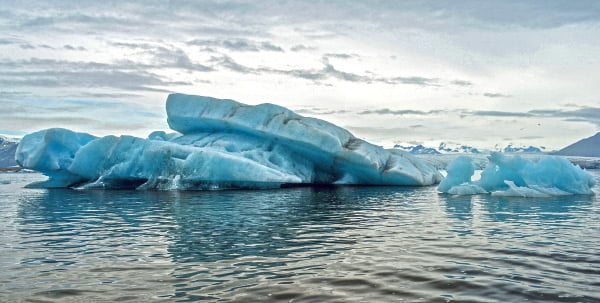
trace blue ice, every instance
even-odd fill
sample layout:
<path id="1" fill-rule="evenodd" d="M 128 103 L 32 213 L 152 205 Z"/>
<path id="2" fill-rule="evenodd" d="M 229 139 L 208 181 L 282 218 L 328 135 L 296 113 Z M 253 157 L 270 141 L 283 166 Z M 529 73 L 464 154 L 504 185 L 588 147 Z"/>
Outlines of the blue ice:
<path id="1" fill-rule="evenodd" d="M 100 138 L 63 129 L 48 129 L 24 136 L 17 150 L 16 159 L 21 166 L 42 172 L 49 177 L 48 181 L 32 185 L 44 187 L 111 188 L 130 188 L 163 190 L 182 189 L 265 188 L 297 183 L 320 184 L 424 185 L 437 184 L 443 177 L 434 167 L 404 152 L 384 149 L 357 138 L 346 130 L 323 120 L 301 116 L 283 107 L 271 104 L 250 106 L 235 101 L 179 94 L 173 94 L 168 97 L 166 107 L 169 126 L 175 133 L 153 132 L 147 139 L 128 136 L 108 136 Z"/>
<path id="2" fill-rule="evenodd" d="M 519 156 L 507 156 L 501 153 L 496 152 L 489 155 L 489 164 L 483 171 L 480 179 L 475 181 L 471 180 L 474 172 L 473 165 L 468 157 L 459 157 L 449 165 L 447 169 L 448 175 L 440 184 L 438 188 L 440 192 L 458 195 L 468 195 L 484 193 L 489 193 L 494 196 L 541 197 L 547 197 L 561 195 L 584 194 L 593 194 L 592 188 L 595 184 L 593 177 L 587 172 L 579 167 L 574 165 L 564 158 L 553 156 L 546 156 L 536 162 L 524 159 Z"/>

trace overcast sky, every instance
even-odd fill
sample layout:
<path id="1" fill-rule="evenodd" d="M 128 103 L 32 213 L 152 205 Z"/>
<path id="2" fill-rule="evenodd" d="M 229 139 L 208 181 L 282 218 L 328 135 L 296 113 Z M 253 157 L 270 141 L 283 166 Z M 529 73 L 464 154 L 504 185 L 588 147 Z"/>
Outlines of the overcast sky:
<path id="1" fill-rule="evenodd" d="M 272 103 L 287 107 L 301 114 L 327 120 L 349 129 L 357 136 L 378 144 L 458 142 L 485 148 L 498 144 L 535 145 L 556 149 L 600 131 L 600 1 L 197 1 L 0 1 L 0 134 L 19 135 L 48 127 L 64 127 L 97 135 L 126 134 L 145 136 L 152 130 L 167 130 L 164 102 L 169 93 L 176 92 L 234 99 L 247 104 Z"/>

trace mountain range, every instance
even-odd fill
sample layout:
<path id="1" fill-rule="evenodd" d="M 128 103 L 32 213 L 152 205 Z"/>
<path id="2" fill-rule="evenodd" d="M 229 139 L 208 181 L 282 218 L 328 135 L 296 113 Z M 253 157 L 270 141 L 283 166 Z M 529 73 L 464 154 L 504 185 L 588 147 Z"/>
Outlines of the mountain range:
<path id="1" fill-rule="evenodd" d="M 459 144 L 453 144 L 442 142 L 436 147 L 427 147 L 421 144 L 417 145 L 407 145 L 397 144 L 392 148 L 402 150 L 414 154 L 436 154 L 459 153 L 463 153 L 478 154 L 491 151 L 489 150 L 479 149 L 471 146 Z M 499 151 L 509 153 L 541 153 L 545 151 L 545 147 L 543 146 L 538 147 L 532 146 L 514 146 L 510 144 L 504 147 L 497 147 L 492 151 Z"/>
<path id="2" fill-rule="evenodd" d="M 18 143 L 17 139 L 13 139 L 2 136 L 0 136 L 0 167 L 7 167 L 16 166 L 17 164 L 15 160 L 15 154 Z"/>
<path id="3" fill-rule="evenodd" d="M 594 157 L 600 157 L 600 131 L 593 136 L 578 141 L 556 152 L 551 153 L 557 155 L 571 156 Z"/>

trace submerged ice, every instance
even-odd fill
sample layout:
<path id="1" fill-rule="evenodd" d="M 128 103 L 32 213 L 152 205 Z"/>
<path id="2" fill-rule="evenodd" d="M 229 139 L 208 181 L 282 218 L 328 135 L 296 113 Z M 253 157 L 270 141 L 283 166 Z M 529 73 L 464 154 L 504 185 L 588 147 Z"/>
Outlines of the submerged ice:
<path id="1" fill-rule="evenodd" d="M 547 197 L 561 195 L 584 194 L 593 194 L 592 188 L 595 184 L 593 177 L 587 172 L 563 158 L 554 156 L 547 156 L 536 162 L 524 159 L 518 156 L 511 157 L 498 153 L 492 153 L 489 157 L 489 164 L 483 171 L 479 180 L 471 181 L 475 168 L 468 157 L 459 157 L 447 167 L 448 176 L 439 184 L 438 191 L 458 195 L 468 195 L 484 193 L 489 193 L 494 196 L 541 197 Z"/>
<path id="2" fill-rule="evenodd" d="M 270 104 L 251 106 L 228 100 L 179 94 L 173 94 L 168 97 L 166 106 L 169 126 L 177 133 L 153 132 L 147 139 L 128 136 L 108 136 L 100 138 L 64 129 L 49 129 L 26 135 L 17 149 L 16 160 L 21 166 L 39 171 L 47 175 L 49 179 L 33 186 L 48 187 L 172 189 L 264 188 L 281 186 L 287 184 L 431 185 L 440 182 L 442 177 L 436 169 L 404 152 L 384 149 L 357 138 L 344 129 L 322 120 L 301 116 L 285 108 Z"/>

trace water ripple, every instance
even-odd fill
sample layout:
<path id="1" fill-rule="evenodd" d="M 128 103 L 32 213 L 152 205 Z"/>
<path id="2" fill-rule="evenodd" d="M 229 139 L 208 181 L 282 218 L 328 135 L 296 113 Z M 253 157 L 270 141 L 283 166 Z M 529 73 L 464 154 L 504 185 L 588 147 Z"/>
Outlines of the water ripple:
<path id="1" fill-rule="evenodd" d="M 299 302 L 523 302 L 600 302 L 600 247 L 600 201 L 598 196 L 576 196 L 547 199 L 511 199 L 485 196 L 457 197 L 437 194 L 435 187 L 363 187 L 297 188 L 257 191 L 175 192 L 39 190 L 23 189 L 22 185 L 44 177 L 36 174 L 0 174 L 0 198 L 0 265 L 0 301 L 5 302 Z M 600 171 L 593 171 L 596 178 L 600 178 Z"/>

